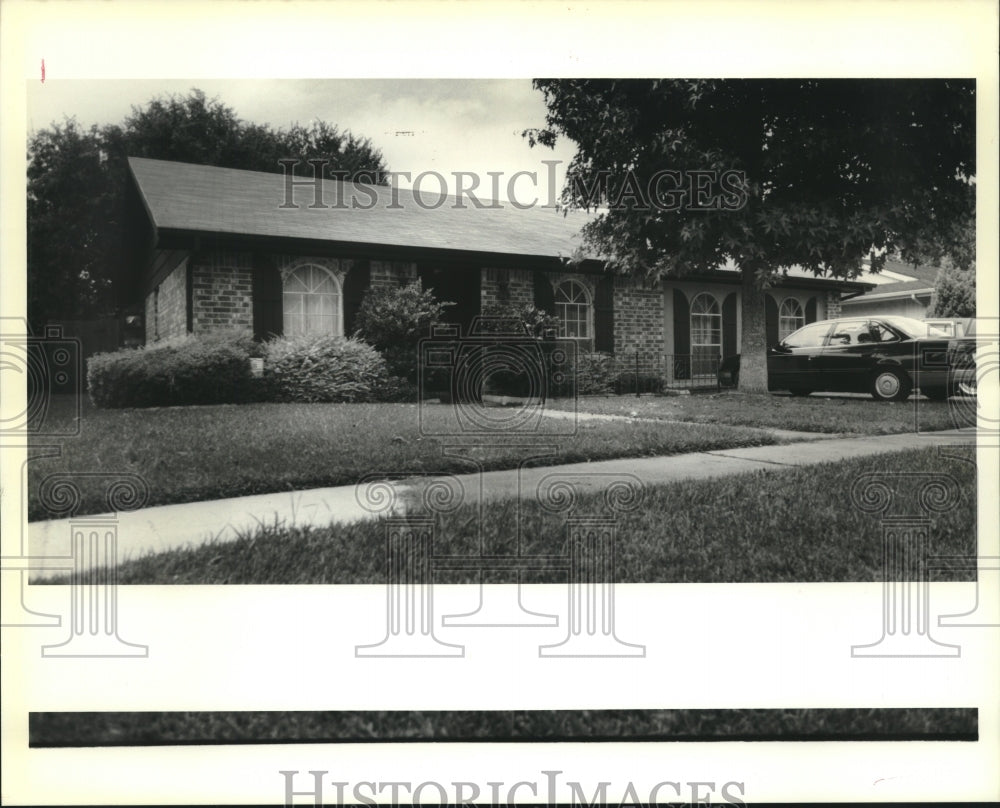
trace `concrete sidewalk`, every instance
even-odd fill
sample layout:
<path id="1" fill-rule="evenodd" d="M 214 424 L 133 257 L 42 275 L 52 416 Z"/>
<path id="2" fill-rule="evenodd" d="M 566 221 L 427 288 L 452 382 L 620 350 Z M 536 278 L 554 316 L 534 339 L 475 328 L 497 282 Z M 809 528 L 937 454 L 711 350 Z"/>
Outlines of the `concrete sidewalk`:
<path id="1" fill-rule="evenodd" d="M 636 476 L 646 487 L 678 481 L 705 479 L 765 469 L 800 466 L 926 447 L 975 444 L 975 435 L 955 430 L 931 433 L 843 438 L 645 458 L 625 458 L 594 462 L 439 477 L 410 478 L 380 485 L 384 494 L 395 496 L 395 513 L 412 509 L 435 480 L 446 479 L 461 492 L 462 502 L 471 503 L 534 495 L 540 483 L 551 475 L 574 475 L 573 484 L 579 493 L 603 490 L 601 475 L 626 474 Z M 211 537 L 224 542 L 264 525 L 319 526 L 378 518 L 378 514 L 364 507 L 355 485 L 182 504 L 168 505 L 80 519 L 113 519 L 117 524 L 119 562 L 152 552 L 198 545 Z M 69 519 L 32 522 L 28 526 L 28 550 L 32 557 L 68 559 L 71 555 Z M 65 569 L 52 570 L 32 569 L 32 580 L 65 573 Z"/>
<path id="2" fill-rule="evenodd" d="M 787 430 L 774 427 L 759 427 L 724 424 L 717 424 L 679 419 L 650 417 L 615 414 L 592 413 L 577 411 L 543 408 L 541 411 L 543 416 L 562 420 L 619 422 L 665 424 L 683 424 L 695 426 L 715 426 L 762 433 L 785 442 L 796 441 L 826 440 L 844 436 L 839 434 Z"/>

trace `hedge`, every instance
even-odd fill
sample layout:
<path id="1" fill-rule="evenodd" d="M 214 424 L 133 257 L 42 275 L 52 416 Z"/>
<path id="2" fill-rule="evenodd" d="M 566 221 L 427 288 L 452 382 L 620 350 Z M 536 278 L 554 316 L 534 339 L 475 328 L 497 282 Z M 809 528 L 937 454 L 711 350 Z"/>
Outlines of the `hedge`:
<path id="1" fill-rule="evenodd" d="M 264 371 L 265 388 L 271 400 L 289 402 L 347 402 L 370 401 L 378 398 L 380 389 L 389 384 L 385 359 L 371 346 L 359 340 L 332 336 L 303 336 L 277 339 L 265 344 Z"/>
<path id="2" fill-rule="evenodd" d="M 261 397 L 260 385 L 250 376 L 249 357 L 260 352 L 248 331 L 222 331 L 202 336 L 189 336 L 170 340 L 144 347 L 94 355 L 87 361 L 87 379 L 89 395 L 95 406 L 109 408 L 234 403 L 252 400 Z"/>

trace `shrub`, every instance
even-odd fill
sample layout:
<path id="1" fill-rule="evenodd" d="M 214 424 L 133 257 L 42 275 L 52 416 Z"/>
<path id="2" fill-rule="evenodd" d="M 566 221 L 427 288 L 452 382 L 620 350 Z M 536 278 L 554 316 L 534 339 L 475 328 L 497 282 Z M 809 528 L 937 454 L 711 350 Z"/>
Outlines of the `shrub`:
<path id="1" fill-rule="evenodd" d="M 87 362 L 88 393 L 95 406 L 109 408 L 230 403 L 252 400 L 260 396 L 260 385 L 250 376 L 249 357 L 259 353 L 250 333 L 241 331 L 219 331 L 211 334 L 178 338 L 140 348 L 128 349 L 93 355 Z"/>
<path id="2" fill-rule="evenodd" d="M 420 340 L 430 335 L 432 326 L 440 322 L 444 309 L 453 304 L 437 300 L 431 290 L 422 290 L 421 281 L 417 280 L 405 286 L 390 288 L 381 287 L 368 289 L 356 315 L 356 336 L 375 348 L 385 358 L 388 372 L 412 383 L 417 382 L 418 353 Z"/>
<path id="3" fill-rule="evenodd" d="M 551 340 L 558 326 L 557 318 L 530 304 L 518 305 L 505 302 L 488 304 L 482 309 L 482 317 L 478 322 L 477 336 L 494 336 L 498 344 L 510 342 L 524 346 L 518 351 L 503 353 L 511 362 L 509 369 L 493 370 L 485 379 L 483 392 L 488 394 L 524 397 L 540 390 L 543 376 L 551 373 L 548 356 L 553 347 Z M 531 349 L 533 342 L 537 342 L 538 352 Z M 550 395 L 556 392 L 549 386 Z"/>
<path id="4" fill-rule="evenodd" d="M 530 336 L 540 339 L 554 334 L 558 331 L 559 321 L 557 317 L 530 304 L 516 305 L 509 303 L 492 303 L 483 307 L 481 325 L 486 333 L 500 333 Z"/>
<path id="5" fill-rule="evenodd" d="M 577 356 L 576 365 L 576 391 L 578 395 L 606 395 L 613 392 L 616 379 L 615 359 L 608 354 L 598 353 L 585 353 Z"/>
<path id="6" fill-rule="evenodd" d="M 265 381 L 269 396 L 273 400 L 289 402 L 350 402 L 374 400 L 378 390 L 387 380 L 386 362 L 372 346 L 358 340 L 335 336 L 324 335 L 278 338 L 265 345 Z"/>

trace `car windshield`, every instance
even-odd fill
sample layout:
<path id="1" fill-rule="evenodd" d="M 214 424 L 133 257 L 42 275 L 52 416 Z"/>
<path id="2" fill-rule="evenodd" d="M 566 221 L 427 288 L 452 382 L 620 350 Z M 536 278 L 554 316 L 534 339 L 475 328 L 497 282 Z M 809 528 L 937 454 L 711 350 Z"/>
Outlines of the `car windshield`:
<path id="1" fill-rule="evenodd" d="M 922 321 L 906 317 L 893 316 L 882 318 L 890 325 L 905 333 L 910 337 L 939 337 L 946 338 L 950 335 L 941 329 Z"/>

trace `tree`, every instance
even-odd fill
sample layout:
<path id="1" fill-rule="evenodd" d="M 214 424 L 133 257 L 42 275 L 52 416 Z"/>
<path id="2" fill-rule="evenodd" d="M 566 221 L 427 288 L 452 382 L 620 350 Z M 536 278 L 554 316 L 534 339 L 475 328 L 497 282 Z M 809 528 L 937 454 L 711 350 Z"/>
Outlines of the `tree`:
<path id="1" fill-rule="evenodd" d="M 123 281 L 136 268 L 126 266 L 123 229 L 128 156 L 135 156 L 281 173 L 280 159 L 300 159 L 304 174 L 313 170 L 305 161 L 315 158 L 326 159 L 325 176 L 341 171 L 352 177 L 363 173 L 374 182 L 383 182 L 386 169 L 381 153 L 368 142 L 323 121 L 277 129 L 241 120 L 231 108 L 195 89 L 183 97 L 154 98 L 143 108 L 134 107 L 124 122 L 83 130 L 73 118 L 31 134 L 28 144 L 28 321 L 37 332 L 45 323 L 113 315 L 125 304 L 130 286 Z"/>
<path id="2" fill-rule="evenodd" d="M 577 144 L 561 200 L 565 206 L 598 211 L 583 231 L 588 246 L 606 258 L 610 270 L 654 279 L 711 271 L 731 259 L 742 273 L 743 338 L 740 383 L 744 389 L 766 390 L 764 292 L 796 264 L 818 275 L 848 279 L 858 276 L 865 255 L 879 272 L 888 254 L 897 251 L 907 262 L 931 262 L 958 251 L 975 212 L 975 82 L 953 80 L 535 80 L 547 104 L 546 128 L 525 131 L 531 145 L 553 145 L 559 136 L 567 136 Z"/>
<path id="3" fill-rule="evenodd" d="M 976 316 L 976 288 L 975 263 L 968 269 L 962 269 L 947 261 L 941 268 L 937 276 L 931 305 L 928 317 L 951 317 L 960 318 Z"/>

